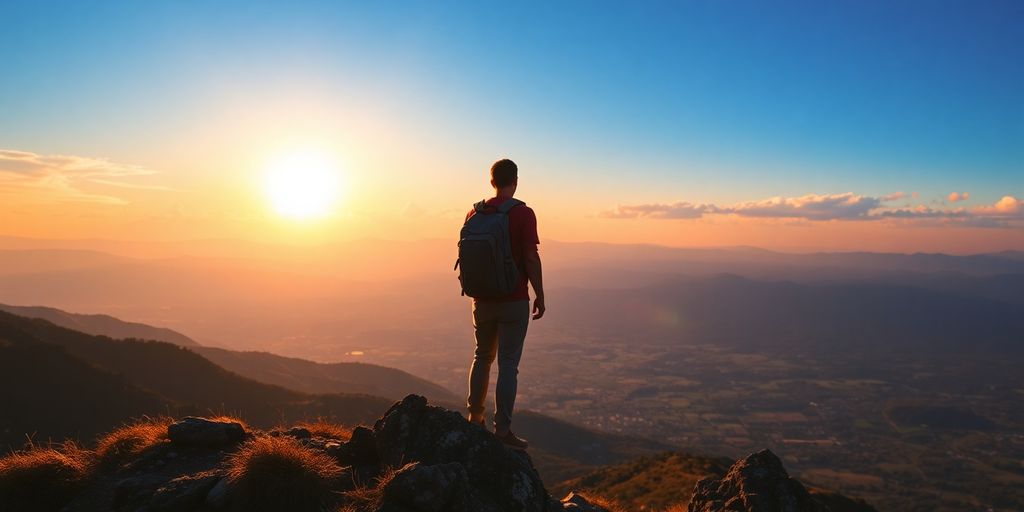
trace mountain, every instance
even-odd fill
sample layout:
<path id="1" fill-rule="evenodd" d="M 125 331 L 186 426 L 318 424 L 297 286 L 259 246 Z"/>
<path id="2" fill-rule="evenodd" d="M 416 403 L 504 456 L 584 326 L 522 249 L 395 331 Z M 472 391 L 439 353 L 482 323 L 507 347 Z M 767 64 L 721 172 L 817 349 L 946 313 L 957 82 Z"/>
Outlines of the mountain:
<path id="1" fill-rule="evenodd" d="M 163 341 L 189 348 L 223 368 L 254 380 L 307 393 L 334 393 L 338 392 L 368 394 L 396 400 L 410 393 L 417 393 L 433 397 L 440 402 L 457 403 L 460 399 L 443 387 L 397 369 L 371 364 L 342 362 L 325 364 L 263 352 L 245 352 L 202 346 L 187 336 L 174 330 L 121 320 L 108 315 L 86 315 L 67 312 L 56 308 L 16 306 L 0 304 L 0 310 L 19 316 L 43 319 L 62 327 L 90 334 L 113 338 Z"/>
<path id="2" fill-rule="evenodd" d="M 370 395 L 337 393 L 309 394 L 253 380 L 230 372 L 191 350 L 164 342 L 114 339 L 77 332 L 40 319 L 31 319 L 0 312 L 0 353 L 5 356 L 0 367 L 12 369 L 0 377 L 6 406 L 0 412 L 0 447 L 22 446 L 28 433 L 40 440 L 74 438 L 87 443 L 98 434 L 131 418 L 165 414 L 240 414 L 255 426 L 269 428 L 286 421 L 320 417 L 352 425 L 371 420 L 394 401 Z M 667 449 L 672 446 L 641 438 L 593 431 L 529 411 L 517 413 L 517 429 L 532 441 L 546 479 L 557 481 L 577 476 L 600 466 Z M 65 415 L 64 410 L 78 412 Z"/>
<path id="3" fill-rule="evenodd" d="M 200 418 L 144 420 L 106 434 L 95 452 L 64 444 L 60 448 L 39 447 L 0 458 L 0 501 L 8 512 L 84 512 L 96 510 L 134 510 L 190 512 L 240 511 L 255 512 L 287 510 L 297 512 L 332 510 L 358 512 L 612 512 L 598 500 L 574 493 L 559 501 L 550 494 L 539 477 L 529 453 L 509 449 L 483 428 L 467 421 L 458 413 L 430 405 L 422 396 L 410 395 L 390 408 L 370 426 L 351 429 L 325 423 L 262 431 L 232 418 Z M 689 510 L 717 511 L 728 498 L 729 510 L 748 512 L 764 510 L 858 512 L 872 509 L 825 508 L 797 481 L 788 476 L 778 459 L 766 450 L 737 461 L 724 475 L 699 481 Z"/>
<path id="4" fill-rule="evenodd" d="M 71 313 L 54 308 L 39 306 L 17 306 L 0 304 L 0 311 L 5 311 L 15 315 L 32 318 L 41 318 L 59 326 L 89 334 L 106 336 L 119 339 L 131 338 L 163 341 L 186 347 L 198 347 L 200 344 L 185 335 L 170 329 L 132 322 L 127 322 L 108 315 L 98 314 L 83 314 Z"/>
<path id="5" fill-rule="evenodd" d="M 1024 347 L 1024 306 L 984 297 L 973 297 L 914 286 L 876 282 L 850 282 L 803 284 L 790 281 L 760 281 L 733 275 L 721 275 L 709 278 L 681 277 L 655 285 L 632 289 L 582 289 L 562 290 L 556 297 L 562 305 L 562 321 L 586 332 L 605 332 L 641 340 L 661 340 L 668 342 L 722 343 L 740 347 L 777 350 L 783 347 L 817 350 L 873 349 L 1020 352 Z"/>
<path id="6" fill-rule="evenodd" d="M 374 417 L 391 404 L 389 400 L 368 395 L 346 394 L 307 394 L 251 380 L 225 370 L 190 350 L 164 342 L 111 339 L 70 330 L 40 319 L 30 319 L 0 312 L 0 340 L 6 340 L 5 350 L 22 351 L 64 349 L 58 360 L 77 368 L 78 381 L 65 379 L 62 373 L 45 382 L 55 399 L 67 400 L 66 392 L 78 397 L 73 387 L 85 380 L 108 380 L 111 374 L 116 375 L 126 389 L 122 395 L 84 395 L 85 403 L 104 402 L 104 406 L 121 407 L 128 412 L 137 408 L 115 402 L 120 398 L 137 396 L 136 388 L 161 398 L 171 409 L 152 410 L 155 400 L 140 412 L 149 414 L 174 412 L 177 407 L 188 412 L 200 411 L 241 414 L 257 425 L 269 427 L 284 421 L 321 417 L 347 423 L 357 423 Z M 20 410 L 5 406 L 0 413 L 0 423 L 11 424 L 16 420 L 31 430 L 5 432 L 0 445 L 15 445 L 24 438 L 24 432 L 37 432 L 42 438 L 56 437 L 59 432 L 78 431 L 85 440 L 99 432 L 88 429 L 93 419 L 56 414 L 29 416 L 36 409 Z M 47 401 L 51 396 L 23 386 L 13 379 L 6 390 L 23 396 L 22 400 Z M 38 357 L 26 357 L 25 372 L 45 374 L 49 362 Z M 83 362 L 101 371 L 82 372 Z M 122 416 L 119 421 L 126 421 L 130 416 Z"/>
<path id="7" fill-rule="evenodd" d="M 308 393 L 326 393 L 343 391 L 349 393 L 363 393 L 396 400 L 410 393 L 423 394 L 441 402 L 457 403 L 461 400 L 450 391 L 443 387 L 400 370 L 372 364 L 343 362 L 337 363 L 318 363 L 302 359 L 285 357 L 265 352 L 253 352 L 235 351 L 210 347 L 197 347 L 193 350 L 221 367 L 252 379 Z"/>
<path id="8" fill-rule="evenodd" d="M 28 442 L 45 443 L 51 440 L 74 439 L 90 440 L 97 434 L 120 424 L 130 418 L 166 414 L 175 406 L 172 402 L 159 395 L 134 386 L 121 376 L 97 367 L 71 355 L 61 347 L 40 343 L 12 342 L 10 337 L 15 334 L 0 320 L 0 407 L 0 453 L 17 448 Z"/>

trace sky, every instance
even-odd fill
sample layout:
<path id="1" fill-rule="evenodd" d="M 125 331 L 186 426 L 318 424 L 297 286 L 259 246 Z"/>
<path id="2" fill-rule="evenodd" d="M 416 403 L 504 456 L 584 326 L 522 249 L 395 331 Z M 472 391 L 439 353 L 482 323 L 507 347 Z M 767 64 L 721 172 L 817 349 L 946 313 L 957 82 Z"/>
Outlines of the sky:
<path id="1" fill-rule="evenodd" d="M 977 252 L 1024 248 L 1024 3 L 1014 1 L 798 2 L 521 2 L 514 5 L 444 2 L 38 2 L 5 3 L 0 35 L 0 236 L 178 240 L 229 238 L 299 244 L 370 237 L 388 239 L 455 238 L 464 211 L 489 192 L 487 169 L 492 161 L 508 156 L 520 165 L 519 196 L 537 211 L 542 239 L 696 246 L 751 245 L 784 250 L 848 250 Z M 298 163 L 316 161 L 332 178 L 319 181 Z M 296 184 L 284 199 L 295 204 L 281 211 L 282 181 Z M 326 202 L 312 217 L 289 215 L 310 205 Z"/>

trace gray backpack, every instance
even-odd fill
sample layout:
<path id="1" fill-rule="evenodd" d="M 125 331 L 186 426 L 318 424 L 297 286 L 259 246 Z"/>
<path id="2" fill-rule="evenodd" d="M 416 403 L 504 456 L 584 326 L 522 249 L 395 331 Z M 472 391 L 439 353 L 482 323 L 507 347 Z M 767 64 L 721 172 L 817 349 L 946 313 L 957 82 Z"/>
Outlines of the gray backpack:
<path id="1" fill-rule="evenodd" d="M 510 241 L 508 212 L 515 207 L 526 203 L 515 199 L 509 199 L 495 208 L 486 204 L 486 199 L 473 205 L 475 213 L 465 222 L 460 235 L 458 258 L 454 268 L 458 270 L 463 294 L 476 298 L 494 298 L 506 296 L 512 293 L 519 281 L 519 270 L 513 260 Z"/>

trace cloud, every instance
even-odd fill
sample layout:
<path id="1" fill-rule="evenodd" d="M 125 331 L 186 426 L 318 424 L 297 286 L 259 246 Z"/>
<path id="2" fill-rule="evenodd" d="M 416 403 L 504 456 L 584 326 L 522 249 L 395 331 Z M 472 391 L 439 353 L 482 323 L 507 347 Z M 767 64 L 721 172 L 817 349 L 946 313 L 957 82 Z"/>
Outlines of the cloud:
<path id="1" fill-rule="evenodd" d="M 951 192 L 947 197 L 948 201 L 954 203 L 960 201 L 964 201 L 969 199 L 970 195 L 968 192 Z"/>
<path id="2" fill-rule="evenodd" d="M 619 219 L 638 218 L 671 219 L 690 219 L 699 218 L 708 213 L 715 213 L 718 209 L 712 205 L 700 204 L 694 204 L 686 202 L 677 202 L 669 204 L 660 204 L 618 205 L 614 210 L 610 210 L 599 213 L 599 217 Z"/>
<path id="3" fill-rule="evenodd" d="M 65 201 L 88 202 L 106 204 L 127 204 L 126 200 L 115 195 L 88 192 L 86 188 L 96 186 L 139 189 L 156 189 L 167 190 L 162 187 L 133 184 L 124 179 L 156 174 L 155 171 L 139 166 L 115 163 L 106 159 L 66 155 L 42 155 L 30 152 L 0 149 L 0 194 L 26 196 L 39 200 L 58 202 Z"/>
<path id="4" fill-rule="evenodd" d="M 792 198 L 776 197 L 764 200 L 741 203 L 721 211 L 749 217 L 799 218 L 811 220 L 863 219 L 868 217 L 871 211 L 880 207 L 886 198 L 855 195 L 851 192 L 846 193 L 821 195 L 812 194 Z"/>
<path id="5" fill-rule="evenodd" d="M 599 216 L 603 218 L 620 219 L 648 218 L 653 219 L 694 219 L 710 215 L 730 214 L 742 217 L 795 219 L 812 221 L 856 220 L 860 221 L 895 220 L 928 220 L 962 224 L 980 227 L 999 227 L 1016 226 L 1024 223 L 1024 201 L 1012 196 L 1006 196 L 993 204 L 969 208 L 960 207 L 954 208 L 933 207 L 922 204 L 914 207 L 908 205 L 900 208 L 888 207 L 886 203 L 918 195 L 899 192 L 877 197 L 861 195 L 849 192 L 837 194 L 811 194 L 795 197 L 776 197 L 760 200 L 743 202 L 723 208 L 712 204 L 697 204 L 686 202 L 627 205 L 619 205 L 613 210 L 601 212 Z M 963 201 L 970 196 L 966 193 L 957 193 L 958 201 Z"/>

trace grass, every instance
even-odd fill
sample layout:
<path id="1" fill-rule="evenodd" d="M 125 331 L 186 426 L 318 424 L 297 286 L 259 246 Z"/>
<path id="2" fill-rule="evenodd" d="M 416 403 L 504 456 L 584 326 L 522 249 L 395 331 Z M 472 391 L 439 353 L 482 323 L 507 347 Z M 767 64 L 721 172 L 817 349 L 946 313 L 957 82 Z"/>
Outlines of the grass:
<path id="1" fill-rule="evenodd" d="M 230 502 L 233 510 L 250 512 L 287 510 L 299 512 L 304 511 L 320 511 L 340 497 L 332 491 L 338 486 L 342 470 L 335 460 L 327 455 L 305 447 L 291 438 L 260 436 L 247 442 L 228 459 L 228 471 Z"/>
<path id="2" fill-rule="evenodd" d="M 117 429 L 103 436 L 97 441 L 96 456 L 101 463 L 118 464 L 138 455 L 148 448 L 168 440 L 167 427 L 173 422 L 172 418 L 166 417 L 144 418 L 144 419 Z"/>
<path id="3" fill-rule="evenodd" d="M 296 426 L 307 429 L 313 437 L 322 437 L 334 439 L 342 441 L 348 441 L 351 437 L 352 433 L 352 429 L 345 426 L 327 421 L 323 419 L 316 419 L 318 420 L 300 423 Z"/>
<path id="4" fill-rule="evenodd" d="M 67 442 L 57 448 L 49 447 L 31 447 L 24 451 L 15 452 L 0 459 L 0 511 L 5 512 L 31 511 L 36 512 L 58 511 L 72 499 L 75 493 L 83 487 L 92 470 L 93 464 L 91 452 L 83 450 L 73 443 Z"/>
<path id="5" fill-rule="evenodd" d="M 355 489 L 343 493 L 349 502 L 346 506 L 342 507 L 338 512 L 371 512 L 379 510 L 383 502 L 383 492 L 388 483 L 393 479 L 395 475 L 411 466 L 415 466 L 417 463 L 411 463 L 399 469 L 388 468 L 381 476 L 377 477 L 374 485 L 359 485 Z"/>

